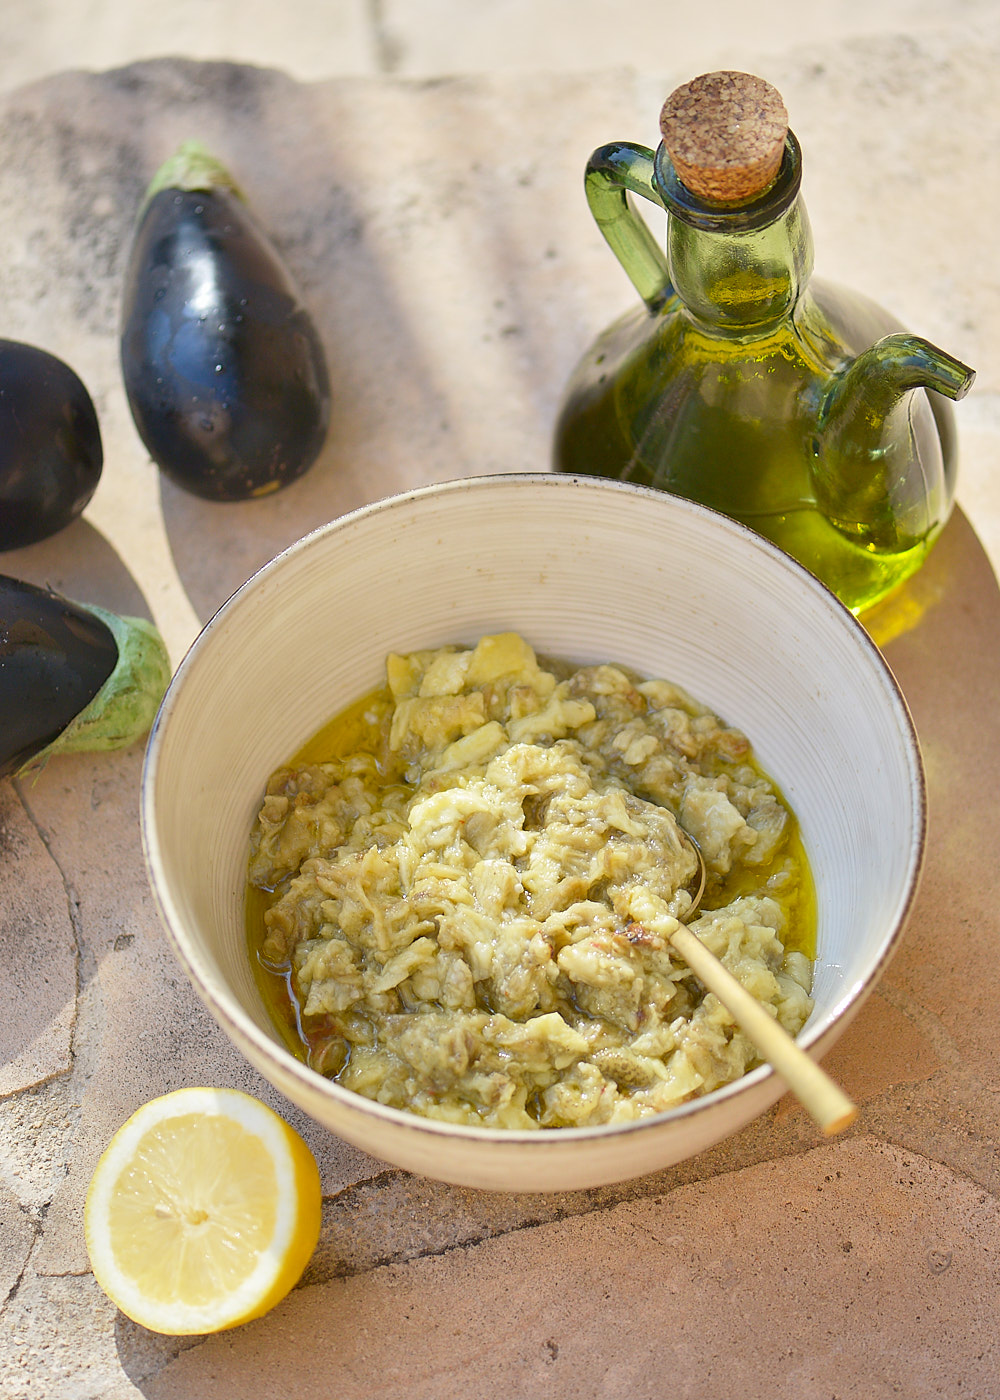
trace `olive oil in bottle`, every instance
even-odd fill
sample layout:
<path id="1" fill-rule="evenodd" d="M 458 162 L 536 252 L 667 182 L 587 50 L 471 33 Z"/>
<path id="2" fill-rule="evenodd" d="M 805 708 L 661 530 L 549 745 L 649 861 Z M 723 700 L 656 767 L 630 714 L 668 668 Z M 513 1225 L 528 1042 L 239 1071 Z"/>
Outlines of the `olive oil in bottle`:
<path id="1" fill-rule="evenodd" d="M 714 508 L 744 523 L 798 559 L 857 613 L 873 605 L 919 568 L 947 519 L 954 499 L 956 459 L 951 400 L 963 398 L 975 376 L 965 365 L 901 327 L 875 303 L 852 291 L 813 279 L 813 238 L 800 192 L 801 154 L 777 92 L 751 74 L 708 74 L 674 93 L 663 109 L 658 150 L 617 142 L 593 153 L 585 184 L 592 213 L 643 300 L 601 335 L 583 358 L 570 382 L 556 427 L 553 464 L 559 471 L 607 476 L 668 491 Z M 628 200 L 631 192 L 661 205 L 668 211 L 666 250 L 660 249 Z"/>

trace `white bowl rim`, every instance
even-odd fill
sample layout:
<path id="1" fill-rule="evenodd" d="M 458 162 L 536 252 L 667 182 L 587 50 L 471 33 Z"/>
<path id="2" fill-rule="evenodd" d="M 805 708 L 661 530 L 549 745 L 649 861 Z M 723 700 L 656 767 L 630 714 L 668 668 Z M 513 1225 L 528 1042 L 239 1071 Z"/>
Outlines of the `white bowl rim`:
<path id="1" fill-rule="evenodd" d="M 909 770 L 912 839 L 908 862 L 908 878 L 889 933 L 867 975 L 854 980 L 815 1024 L 809 1024 L 795 1039 L 818 1060 L 865 1003 L 897 949 L 919 889 L 926 851 L 927 823 L 926 779 L 917 732 L 906 699 L 882 652 L 862 624 L 820 579 L 773 543 L 740 522 L 699 503 L 652 488 L 606 478 L 548 472 L 515 472 L 463 477 L 413 488 L 377 499 L 321 525 L 291 543 L 250 575 L 208 620 L 177 667 L 149 732 L 141 777 L 140 828 L 150 888 L 167 939 L 201 1000 L 238 1046 L 248 1043 L 261 1061 L 346 1108 L 433 1138 L 456 1137 L 498 1145 L 585 1141 L 660 1129 L 664 1124 L 702 1114 L 778 1074 L 765 1063 L 729 1083 L 663 1112 L 620 1123 L 544 1130 L 489 1128 L 427 1118 L 379 1103 L 318 1074 L 261 1029 L 230 994 L 222 1001 L 174 929 L 184 923 L 158 876 L 162 866 L 154 802 L 157 764 L 164 730 L 185 675 L 226 614 L 238 607 L 250 589 L 290 557 L 309 550 L 331 535 L 353 528 L 359 521 L 424 497 L 466 492 L 519 482 L 565 490 L 572 486 L 637 494 L 695 516 L 710 517 L 794 575 L 802 586 L 811 589 L 820 605 L 839 615 L 880 674 L 898 719 Z"/>

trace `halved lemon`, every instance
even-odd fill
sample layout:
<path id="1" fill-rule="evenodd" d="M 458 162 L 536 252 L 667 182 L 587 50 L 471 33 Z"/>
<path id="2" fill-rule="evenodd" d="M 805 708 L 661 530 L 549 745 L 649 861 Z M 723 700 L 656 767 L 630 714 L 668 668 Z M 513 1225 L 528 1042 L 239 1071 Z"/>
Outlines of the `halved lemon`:
<path id="1" fill-rule="evenodd" d="M 116 1133 L 96 1166 L 85 1205 L 85 1240 L 96 1280 L 120 1310 L 147 1329 L 168 1334 L 209 1333 L 229 1328 L 263 1315 L 289 1292 L 301 1275 L 319 1239 L 322 1191 L 315 1159 L 302 1138 L 265 1104 L 237 1090 L 187 1087 L 145 1103 Z"/>

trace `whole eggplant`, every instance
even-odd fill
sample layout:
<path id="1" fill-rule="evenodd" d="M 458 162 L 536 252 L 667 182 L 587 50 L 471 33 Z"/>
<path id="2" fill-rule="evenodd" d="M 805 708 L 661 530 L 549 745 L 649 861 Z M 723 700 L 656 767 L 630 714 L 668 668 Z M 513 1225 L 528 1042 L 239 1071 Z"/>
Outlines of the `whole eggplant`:
<path id="1" fill-rule="evenodd" d="M 319 455 L 328 430 L 330 403 L 328 372 L 320 338 L 286 267 L 254 219 L 228 172 L 197 143 L 188 142 L 154 176 L 137 225 L 125 275 L 120 351 L 124 385 L 137 430 L 154 461 L 176 484 L 208 500 L 233 501 L 264 495 L 300 477 Z"/>
<path id="2" fill-rule="evenodd" d="M 0 339 L 0 551 L 19 548 L 47 538 L 67 526 L 80 515 L 92 497 L 102 474 L 103 450 L 96 410 L 84 383 L 70 367 L 49 352 L 21 342 Z"/>
<path id="3" fill-rule="evenodd" d="M 127 746 L 148 732 L 172 671 L 164 645 L 155 627 L 143 619 L 121 617 L 94 605 L 73 602 L 55 592 L 0 574 L 0 778 L 41 766 L 56 752 L 99 751 Z"/>

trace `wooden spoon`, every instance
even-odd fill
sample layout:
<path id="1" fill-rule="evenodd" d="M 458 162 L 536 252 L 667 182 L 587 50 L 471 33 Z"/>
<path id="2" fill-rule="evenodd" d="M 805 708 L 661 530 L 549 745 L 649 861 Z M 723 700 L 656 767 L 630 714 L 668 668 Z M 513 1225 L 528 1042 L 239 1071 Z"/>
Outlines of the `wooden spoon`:
<path id="1" fill-rule="evenodd" d="M 770 1063 L 825 1134 L 832 1135 L 842 1131 L 857 1118 L 857 1107 L 828 1075 L 797 1043 L 752 994 L 748 992 L 692 930 L 682 924 L 671 936 L 672 945 L 705 987 L 715 995 L 754 1044 L 761 1056 Z M 697 842 L 684 832 L 696 855 L 700 869 L 700 881 L 685 919 L 690 919 L 697 911 L 705 886 L 705 863 Z"/>

